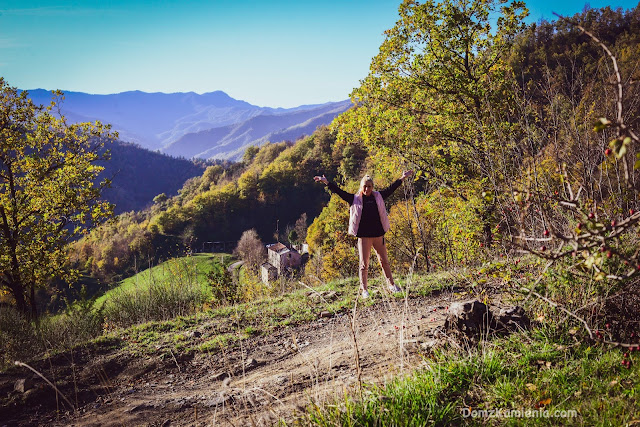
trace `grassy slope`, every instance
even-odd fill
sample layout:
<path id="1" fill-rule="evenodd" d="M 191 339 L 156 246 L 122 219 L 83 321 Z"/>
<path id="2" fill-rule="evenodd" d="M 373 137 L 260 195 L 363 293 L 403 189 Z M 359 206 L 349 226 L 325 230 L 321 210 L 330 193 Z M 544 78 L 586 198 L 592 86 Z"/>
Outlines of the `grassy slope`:
<path id="1" fill-rule="evenodd" d="M 198 282 L 204 291 L 208 291 L 206 276 L 211 270 L 213 266 L 221 262 L 224 264 L 230 260 L 231 255 L 222 253 L 198 253 L 188 257 L 175 258 L 162 263 L 157 266 L 146 269 L 133 276 L 123 280 L 115 287 L 98 298 L 96 302 L 98 306 L 105 302 L 116 292 L 126 292 L 135 289 L 139 291 L 143 291 L 147 289 L 151 283 L 164 281 L 170 278 L 174 278 L 178 275 L 188 275 L 193 280 Z"/>
<path id="2" fill-rule="evenodd" d="M 362 402 L 357 396 L 347 396 L 332 405 L 309 407 L 306 417 L 296 422 L 305 425 L 448 425 L 471 424 L 518 425 L 624 425 L 640 418 L 638 399 L 640 395 L 640 352 L 626 352 L 591 341 L 581 332 L 568 332 L 576 327 L 566 322 L 560 325 L 548 317 L 534 329 L 502 338 L 493 338 L 476 347 L 444 348 L 424 355 L 426 368 L 393 382 L 382 388 L 367 385 Z M 180 353 L 216 353 L 255 334 L 268 334 L 275 329 L 316 319 L 320 311 L 338 312 L 350 309 L 356 297 L 357 279 L 351 278 L 293 291 L 285 295 L 255 300 L 249 303 L 213 308 L 206 306 L 197 313 L 168 320 L 150 322 L 112 331 L 93 341 L 96 346 L 143 357 L 147 354 L 171 356 Z M 474 271 L 443 272 L 412 278 L 411 294 L 428 295 L 444 288 L 455 288 L 460 293 L 474 294 L 482 299 L 490 287 L 506 289 L 516 276 L 520 284 L 527 284 L 535 277 L 534 268 L 520 266 L 509 270 L 508 276 L 496 274 L 497 270 L 505 270 L 503 262 Z M 513 409 L 523 411 L 547 409 L 551 417 L 545 418 L 543 413 L 528 412 L 536 418 L 464 418 L 461 412 L 464 407 L 473 410 Z M 192 265 L 203 267 L 213 261 L 211 255 L 194 258 Z M 197 346 L 190 346 L 187 336 L 196 330 L 203 334 Z M 569 418 L 553 417 L 555 411 L 577 411 L 577 416 Z M 325 295 L 336 291 L 338 298 L 310 298 L 311 293 Z M 380 297 L 374 293 L 367 305 L 380 304 Z M 630 367 L 623 366 L 622 360 L 632 360 Z M 399 279 L 399 285 L 406 287 L 407 283 Z M 130 278 L 128 286 L 136 280 Z"/>
<path id="3" fill-rule="evenodd" d="M 429 367 L 406 378 L 400 378 L 383 388 L 369 387 L 363 402 L 352 396 L 345 396 L 344 400 L 319 408 L 310 407 L 306 416 L 298 423 L 313 425 L 415 425 L 483 424 L 489 421 L 480 415 L 475 418 L 464 418 L 461 412 L 464 407 L 473 410 L 520 410 L 522 415 L 512 411 L 511 417 L 493 417 L 489 422 L 501 425 L 620 425 L 640 418 L 637 399 L 640 394 L 638 352 L 625 355 L 623 351 L 587 341 L 567 331 L 568 327 L 546 322 L 533 330 L 490 340 L 478 347 L 461 349 L 447 348 L 424 355 Z M 268 298 L 236 306 L 206 310 L 193 316 L 135 326 L 102 339 L 139 353 L 163 351 L 190 352 L 217 352 L 224 346 L 233 345 L 255 333 L 268 333 L 276 328 L 315 319 L 319 310 L 339 311 L 349 309 L 354 303 L 356 278 L 327 283 L 312 290 L 319 293 L 336 292 L 341 296 L 336 300 L 309 304 L 310 289 L 304 288 L 279 297 Z M 463 286 L 472 294 L 477 283 L 466 272 L 430 274 L 415 281 L 413 293 L 428 294 L 444 287 Z M 193 349 L 183 345 L 185 334 L 196 329 L 209 331 L 209 339 Z M 629 369 L 621 363 L 626 359 L 633 361 Z M 367 304 L 379 303 L 374 297 Z"/>

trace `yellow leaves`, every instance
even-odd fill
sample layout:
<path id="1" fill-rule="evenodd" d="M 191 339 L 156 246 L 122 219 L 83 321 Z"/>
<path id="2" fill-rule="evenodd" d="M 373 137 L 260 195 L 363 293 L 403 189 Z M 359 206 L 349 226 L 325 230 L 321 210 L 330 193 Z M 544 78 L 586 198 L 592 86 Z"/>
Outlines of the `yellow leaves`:
<path id="1" fill-rule="evenodd" d="M 625 138 L 617 138 L 610 141 L 609 146 L 616 158 L 619 159 L 626 155 L 628 148 L 631 143 L 631 139 L 629 136 Z"/>
<path id="2" fill-rule="evenodd" d="M 600 132 L 604 130 L 609 127 L 612 123 L 606 118 L 602 117 L 598 119 L 597 119 L 595 123 L 594 124 L 594 131 L 596 132 Z"/>
<path id="3" fill-rule="evenodd" d="M 535 391 L 537 390 L 537 386 L 535 384 L 531 383 L 528 383 L 524 386 L 526 386 L 527 390 L 531 391 Z"/>
<path id="4" fill-rule="evenodd" d="M 602 280 L 606 279 L 606 274 L 604 272 L 600 271 L 594 276 L 594 280 L 598 281 L 602 281 Z"/>

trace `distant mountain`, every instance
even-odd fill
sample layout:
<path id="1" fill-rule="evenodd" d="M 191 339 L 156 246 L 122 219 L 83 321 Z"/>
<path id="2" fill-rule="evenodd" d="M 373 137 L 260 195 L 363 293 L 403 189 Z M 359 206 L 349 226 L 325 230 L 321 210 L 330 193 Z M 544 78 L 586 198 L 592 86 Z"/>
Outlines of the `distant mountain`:
<path id="1" fill-rule="evenodd" d="M 349 101 L 344 101 L 315 106 L 305 109 L 275 113 L 261 113 L 243 122 L 231 125 L 188 134 L 166 147 L 162 152 L 176 156 L 180 155 L 191 158 L 239 160 L 247 147 L 251 145 L 262 145 L 268 142 L 279 142 L 285 140 L 294 141 L 303 136 L 311 135 L 318 126 L 329 124 L 336 116 L 345 111 L 352 105 Z"/>
<path id="2" fill-rule="evenodd" d="M 138 211 L 152 204 L 154 197 L 161 193 L 173 196 L 182 188 L 186 180 L 202 174 L 207 166 L 202 162 L 196 163 L 188 160 L 175 158 L 141 148 L 135 145 L 117 141 L 108 147 L 111 153 L 111 159 L 100 163 L 106 168 L 100 175 L 101 179 L 108 178 L 112 180 L 112 186 L 103 191 L 103 197 L 116 205 L 115 214 L 131 211 Z"/>
<path id="3" fill-rule="evenodd" d="M 248 145 L 262 144 L 267 140 L 277 142 L 277 132 L 285 132 L 288 139 L 296 139 L 304 134 L 308 135 L 316 128 L 303 124 L 311 120 L 315 125 L 328 124 L 335 116 L 349 107 L 348 101 L 318 105 L 305 105 L 289 109 L 260 107 L 232 98 L 222 91 L 200 94 L 192 93 L 148 93 L 137 91 L 116 94 L 96 95 L 79 92 L 67 92 L 60 111 L 72 122 L 99 120 L 104 123 L 110 123 L 118 132 L 121 140 L 134 143 L 151 150 L 160 150 L 171 155 L 182 157 L 220 158 L 237 159 Z M 51 92 L 43 89 L 28 90 L 30 98 L 37 104 L 48 104 L 51 100 Z"/>

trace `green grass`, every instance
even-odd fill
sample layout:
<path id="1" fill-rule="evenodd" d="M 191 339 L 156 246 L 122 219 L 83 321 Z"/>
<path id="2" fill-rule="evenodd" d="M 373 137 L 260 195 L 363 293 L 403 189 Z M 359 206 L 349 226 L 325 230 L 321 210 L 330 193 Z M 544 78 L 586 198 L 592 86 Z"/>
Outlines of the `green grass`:
<path id="1" fill-rule="evenodd" d="M 115 292 L 126 292 L 134 290 L 143 291 L 148 290 L 149 286 L 154 283 L 166 282 L 168 280 L 173 280 L 177 277 L 192 281 L 198 284 L 203 291 L 210 292 L 206 279 L 207 275 L 216 264 L 222 263 L 226 265 L 232 258 L 230 254 L 220 253 L 198 253 L 188 257 L 173 258 L 156 266 L 144 270 L 133 276 L 123 280 L 115 287 L 106 292 L 95 301 L 98 306 L 107 301 Z"/>
<path id="2" fill-rule="evenodd" d="M 622 366 L 623 352 L 607 347 L 550 339 L 543 329 L 512 335 L 506 338 L 485 342 L 481 347 L 464 351 L 450 349 L 438 351 L 427 359 L 428 367 L 415 372 L 406 378 L 397 379 L 385 387 L 368 386 L 362 402 L 351 396 L 345 396 L 343 400 L 322 406 L 310 405 L 306 414 L 295 425 L 375 425 L 404 426 L 427 425 L 567 425 L 611 426 L 624 425 L 640 416 L 638 401 L 640 390 L 640 354 L 631 356 L 633 364 L 630 369 Z"/>
<path id="3" fill-rule="evenodd" d="M 267 334 L 275 329 L 291 326 L 318 319 L 320 313 L 324 311 L 335 313 L 345 312 L 352 309 L 358 293 L 358 280 L 353 278 L 334 281 L 311 288 L 304 287 L 280 296 L 261 298 L 253 301 L 232 306 L 210 307 L 189 315 L 179 316 L 170 319 L 145 322 L 124 328 L 116 328 L 106 336 L 112 340 L 120 339 L 121 349 L 139 354 L 153 354 L 159 351 L 179 351 L 183 354 L 208 353 L 220 351 L 220 336 L 224 337 L 224 345 L 232 346 L 247 338 L 260 334 Z M 413 289 L 417 292 L 427 293 L 427 289 L 435 290 L 432 282 L 424 283 L 417 279 Z M 387 297 L 387 292 L 376 292 L 363 304 L 372 305 Z M 334 299 L 310 298 L 310 294 L 325 295 L 335 291 Z M 377 278 L 371 281 L 373 288 L 384 286 Z M 175 339 L 176 334 L 181 335 L 183 339 Z M 196 332 L 200 333 L 197 337 L 192 336 Z M 399 283 L 402 287 L 404 283 L 401 279 Z"/>

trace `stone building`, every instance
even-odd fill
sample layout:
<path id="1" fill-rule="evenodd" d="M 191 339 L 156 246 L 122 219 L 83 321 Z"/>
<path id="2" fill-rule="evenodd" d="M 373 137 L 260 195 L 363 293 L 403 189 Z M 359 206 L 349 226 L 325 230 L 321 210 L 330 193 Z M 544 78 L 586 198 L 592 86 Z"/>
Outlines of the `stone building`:
<path id="1" fill-rule="evenodd" d="M 298 251 L 279 242 L 278 243 L 268 246 L 268 261 L 261 265 L 261 273 L 262 281 L 266 284 L 268 284 L 282 275 L 299 267 L 302 262 L 302 257 Z"/>

